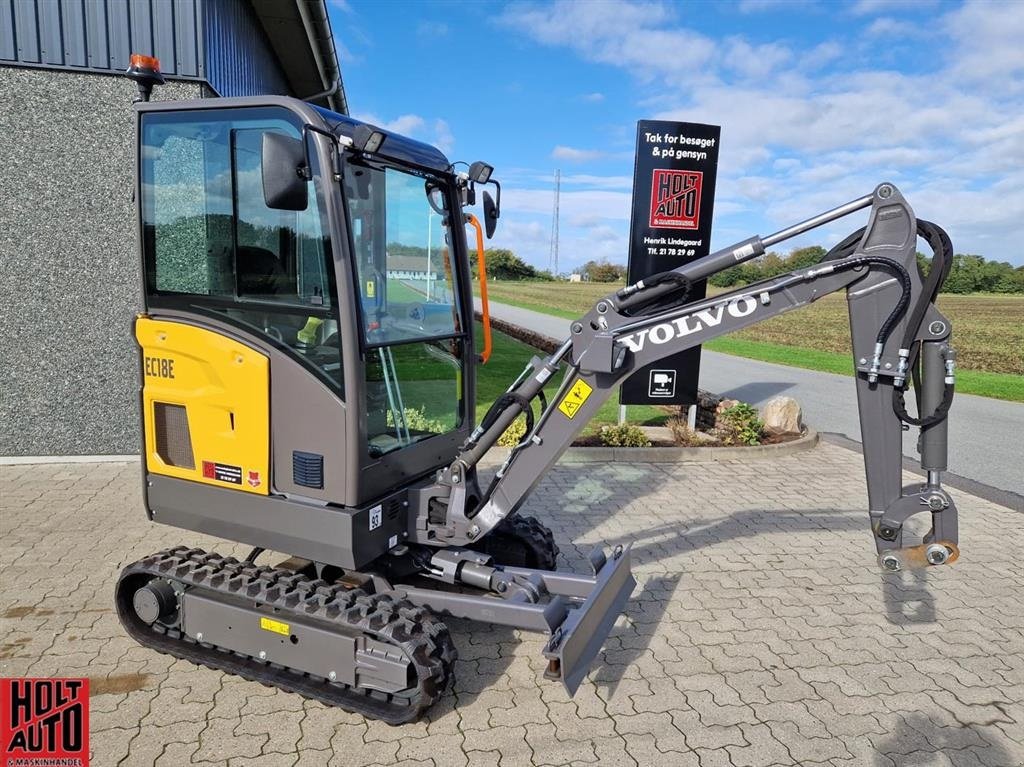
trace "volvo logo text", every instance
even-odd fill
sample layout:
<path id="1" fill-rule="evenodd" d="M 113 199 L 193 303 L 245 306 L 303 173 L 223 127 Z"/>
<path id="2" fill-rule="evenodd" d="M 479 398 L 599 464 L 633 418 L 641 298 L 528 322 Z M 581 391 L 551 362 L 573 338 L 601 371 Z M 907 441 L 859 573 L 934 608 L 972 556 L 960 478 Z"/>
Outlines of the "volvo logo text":
<path id="1" fill-rule="evenodd" d="M 674 339 L 689 335 L 706 328 L 718 326 L 726 313 L 735 318 L 741 318 L 751 314 L 758 308 L 758 302 L 751 296 L 741 296 L 731 300 L 726 304 L 721 304 L 624 336 L 618 340 L 634 353 L 642 351 L 648 342 L 657 345 L 662 345 Z"/>

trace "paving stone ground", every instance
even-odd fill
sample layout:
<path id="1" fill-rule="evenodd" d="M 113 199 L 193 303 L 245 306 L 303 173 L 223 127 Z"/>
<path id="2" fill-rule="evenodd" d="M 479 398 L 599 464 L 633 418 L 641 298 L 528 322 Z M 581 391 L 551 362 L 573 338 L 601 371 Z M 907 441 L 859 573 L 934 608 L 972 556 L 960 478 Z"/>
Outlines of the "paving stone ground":
<path id="1" fill-rule="evenodd" d="M 450 620 L 460 654 L 454 687 L 421 723 L 394 728 L 145 650 L 125 637 L 112 610 L 112 586 L 122 565 L 166 546 L 184 542 L 242 556 L 243 548 L 144 521 L 138 464 L 0 466 L 0 676 L 89 676 L 92 681 L 91 733 L 94 765 L 475 765 L 638 765 L 721 767 L 767 767 L 771 765 L 945 765 L 1024 766 L 1024 515 L 959 492 L 962 557 L 956 565 L 920 572 L 880 573 L 867 527 L 861 456 L 833 445 L 783 459 L 690 464 L 561 464 L 544 479 L 526 509 L 552 526 L 566 556 L 561 566 L 586 571 L 585 555 L 593 545 L 633 542 L 637 592 L 575 700 L 543 677 L 542 636 Z"/>

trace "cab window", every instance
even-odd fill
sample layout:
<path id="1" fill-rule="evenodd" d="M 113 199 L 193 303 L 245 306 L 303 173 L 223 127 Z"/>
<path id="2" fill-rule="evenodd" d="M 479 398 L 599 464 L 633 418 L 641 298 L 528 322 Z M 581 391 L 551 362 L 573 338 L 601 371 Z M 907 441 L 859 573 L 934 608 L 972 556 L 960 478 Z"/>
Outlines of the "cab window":
<path id="1" fill-rule="evenodd" d="M 467 334 L 460 321 L 459 293 L 452 253 L 451 221 L 461 221 L 461 212 L 450 209 L 450 182 L 432 174 L 350 160 L 344 172 L 344 189 L 351 233 L 364 345 L 367 351 L 365 373 L 367 450 L 372 455 L 381 455 L 459 428 L 465 420 L 463 362 L 467 347 Z"/>
<path id="2" fill-rule="evenodd" d="M 203 110 L 173 113 L 152 112 L 142 115 L 141 161 L 143 230 L 147 299 L 149 306 L 183 309 L 215 316 L 264 339 L 300 361 L 339 393 L 343 385 L 337 320 L 337 292 L 315 153 L 310 153 L 314 168 L 306 210 L 288 211 L 267 208 L 263 197 L 261 160 L 263 136 L 270 131 L 301 139 L 301 130 L 285 109 Z"/>

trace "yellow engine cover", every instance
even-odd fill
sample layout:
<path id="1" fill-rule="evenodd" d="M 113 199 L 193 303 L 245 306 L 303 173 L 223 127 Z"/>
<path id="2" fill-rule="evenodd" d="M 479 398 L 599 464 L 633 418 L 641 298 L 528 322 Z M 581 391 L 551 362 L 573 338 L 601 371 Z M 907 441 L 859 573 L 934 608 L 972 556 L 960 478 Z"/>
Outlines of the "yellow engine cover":
<path id="1" fill-rule="evenodd" d="M 147 464 L 149 472 L 264 495 L 269 493 L 269 359 L 263 354 L 219 333 L 186 324 L 139 316 L 134 329 L 142 358 L 143 388 L 143 422 Z"/>

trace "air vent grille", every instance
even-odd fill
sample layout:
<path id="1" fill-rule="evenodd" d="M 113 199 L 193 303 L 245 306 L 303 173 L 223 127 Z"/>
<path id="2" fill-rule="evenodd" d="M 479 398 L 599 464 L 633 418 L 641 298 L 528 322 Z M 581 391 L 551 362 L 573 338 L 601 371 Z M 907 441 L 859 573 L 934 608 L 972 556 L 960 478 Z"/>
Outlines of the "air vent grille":
<path id="1" fill-rule="evenodd" d="M 318 489 L 323 489 L 323 455 L 299 451 L 293 451 L 293 482 L 297 485 Z"/>
<path id="2" fill-rule="evenodd" d="M 194 470 L 195 466 L 186 407 L 181 405 L 154 402 L 154 423 L 156 452 L 167 465 Z"/>

